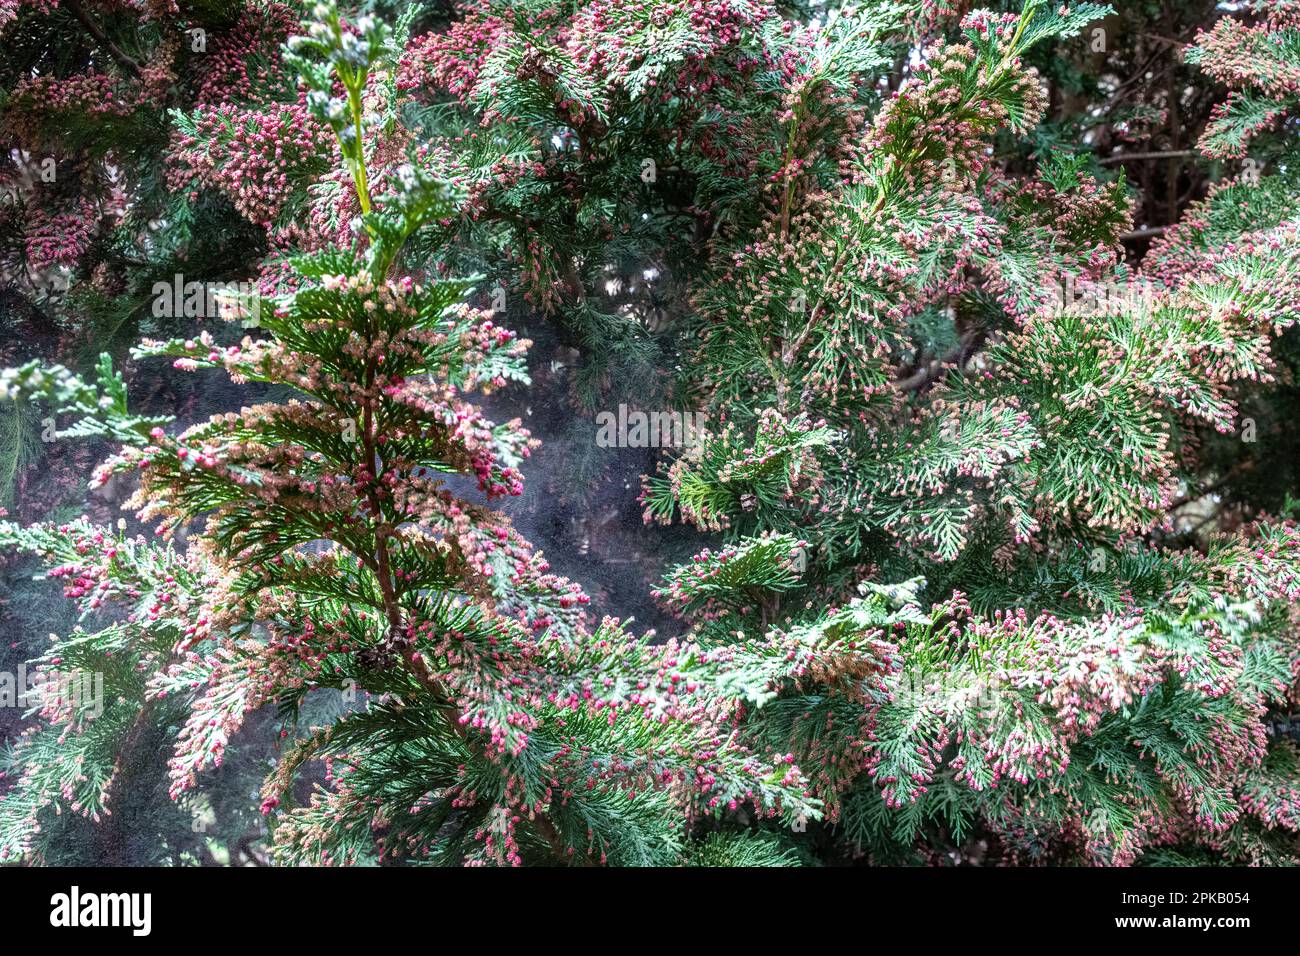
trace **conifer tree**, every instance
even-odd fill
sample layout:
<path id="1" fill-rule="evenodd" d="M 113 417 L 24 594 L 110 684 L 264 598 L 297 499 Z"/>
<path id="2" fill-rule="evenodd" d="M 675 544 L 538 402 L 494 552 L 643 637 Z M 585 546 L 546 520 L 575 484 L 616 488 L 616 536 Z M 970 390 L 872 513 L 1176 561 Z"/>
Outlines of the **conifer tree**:
<path id="1" fill-rule="evenodd" d="M 5 374 L 10 397 L 42 398 L 78 418 L 65 434 L 98 435 L 123 446 L 95 475 L 139 474 L 138 516 L 156 520 L 160 544 L 151 545 L 84 524 L 3 528 L 4 540 L 42 555 L 89 615 L 116 602 L 129 613 L 95 632 L 75 631 L 43 658 L 40 697 L 48 728 L 26 738 L 15 755 L 19 783 L 0 805 L 6 857 L 37 851 L 43 821 L 56 808 L 94 816 L 110 812 L 115 760 L 155 721 L 180 721 L 170 771 L 172 796 L 181 797 L 222 757 L 249 712 L 274 702 L 289 724 L 311 690 L 353 688 L 367 695 L 367 706 L 297 735 L 264 785 L 262 809 L 271 819 L 277 861 L 346 864 L 393 858 L 427 862 L 597 861 L 630 864 L 669 863 L 691 855 L 689 820 L 746 804 L 763 815 L 816 813 L 791 762 L 760 764 L 742 747 L 724 744 L 734 675 L 674 647 L 650 648 L 609 619 L 587 631 L 580 588 L 556 576 L 501 515 L 456 496 L 441 475 L 471 475 L 486 499 L 518 493 L 530 440 L 517 421 L 495 425 L 463 396 L 525 379 L 523 342 L 462 301 L 467 282 L 396 274 L 399 251 L 412 233 L 451 214 L 447 188 L 407 163 L 375 175 L 365 149 L 367 80 L 390 51 L 388 28 L 369 17 L 349 23 L 323 2 L 285 54 L 307 85 L 307 106 L 336 136 L 360 209 L 354 244 L 293 257 L 294 291 L 276 298 L 235 294 L 226 300 L 227 316 L 257 331 L 230 345 L 210 335 L 141 344 L 135 357 L 172 356 L 180 369 L 221 368 L 237 382 L 267 382 L 292 390 L 294 398 L 248 406 L 172 435 L 167 418 L 131 414 L 123 381 L 104 357 L 95 381 L 34 362 Z M 325 760 L 330 785 L 293 807 L 292 785 L 307 760 Z M 703 844 L 715 861 L 734 853 L 751 860 L 785 851 L 740 837 Z M 60 692 L 69 667 L 107 678 L 106 698 Z M 191 527 L 183 555 L 166 540 Z M 107 714 L 88 713 L 108 698 Z"/>
<path id="2" fill-rule="evenodd" d="M 0 785 L 0 859 L 62 862 L 79 832 L 104 846 L 127 839 L 122 814 L 149 814 L 150 860 L 211 862 L 212 845 L 186 821 L 213 809 L 235 845 L 264 818 L 274 861 L 749 865 L 763 863 L 1300 863 L 1297 445 L 1300 291 L 1296 4 L 1091 4 L 693 0 L 479 1 L 443 4 L 0 2 L 2 130 L 14 144 L 0 240 L 0 320 L 13 333 L 52 321 L 64 340 L 44 351 L 14 333 L 3 354 L 12 425 L 14 481 L 34 471 L 40 415 L 114 450 L 93 483 L 135 488 L 130 505 L 156 538 L 88 518 L 0 523 L 0 544 L 39 556 L 83 615 L 37 662 L 36 710 Z M 637 636 L 549 566 L 499 509 L 544 474 L 522 421 L 492 422 L 480 408 L 562 407 L 547 449 L 575 521 L 598 494 L 643 517 L 656 599 L 675 619 L 672 637 Z M 647 457 L 641 492 L 600 478 L 616 458 L 596 440 L 596 414 L 626 404 L 705 419 L 703 440 Z M 188 428 L 139 393 L 174 370 L 202 384 L 225 372 L 243 402 Z M 149 308 L 154 284 L 180 274 L 250 282 L 224 298 L 220 328 Z M 283 738 L 268 777 L 250 731 L 273 713 Z M 145 333 L 122 372 L 119 340 Z"/>
<path id="3" fill-rule="evenodd" d="M 929 50 L 921 71 L 882 106 L 839 183 L 770 209 L 771 222 L 737 238 L 737 252 L 701 299 L 699 356 L 686 370 L 727 425 L 646 486 L 646 517 L 725 531 L 736 543 L 669 575 L 663 597 L 702 619 L 699 638 L 709 644 L 772 631 L 835 647 L 847 640 L 879 642 L 889 669 L 878 694 L 821 682 L 793 688 L 748 716 L 753 737 L 819 770 L 815 788 L 847 849 L 883 859 L 925 858 L 979 830 L 994 834 L 1012 859 L 1069 858 L 1128 864 L 1150 847 L 1210 850 L 1257 862 L 1295 859 L 1295 831 L 1287 825 L 1294 788 L 1294 742 L 1268 739 L 1270 707 L 1285 714 L 1298 661 L 1293 618 L 1298 532 L 1292 521 L 1270 521 L 1212 540 L 1204 555 L 1166 546 L 1167 512 L 1197 473 L 1187 442 L 1198 427 L 1237 432 L 1237 388 L 1272 377 L 1271 340 L 1296 321 L 1297 236 L 1289 223 L 1236 236 L 1228 248 L 1189 255 L 1176 273 L 1133 275 L 1110 254 L 1126 221 L 1121 191 L 1092 182 L 1075 163 L 1044 164 L 1040 178 L 1008 179 L 985 160 L 999 124 L 1023 133 L 1042 106 L 1021 58 L 1034 42 L 1076 30 L 1103 11 L 1084 5 L 1054 14 L 1031 2 L 1019 16 L 968 15 L 962 42 Z M 918 368 L 904 354 L 933 302 L 956 318 L 954 351 Z M 894 633 L 882 625 L 891 606 L 907 621 Z"/>

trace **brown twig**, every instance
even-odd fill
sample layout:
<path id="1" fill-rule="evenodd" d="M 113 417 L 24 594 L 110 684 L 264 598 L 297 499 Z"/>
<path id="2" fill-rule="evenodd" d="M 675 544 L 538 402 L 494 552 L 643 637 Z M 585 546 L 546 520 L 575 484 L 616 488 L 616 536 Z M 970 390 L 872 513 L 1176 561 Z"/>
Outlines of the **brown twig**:
<path id="1" fill-rule="evenodd" d="M 1254 469 L 1254 461 L 1250 459 L 1242 459 L 1229 468 L 1222 477 L 1207 485 L 1180 497 L 1170 504 L 1166 510 L 1172 511 L 1184 505 L 1197 500 L 1224 488 L 1234 479 Z"/>
<path id="2" fill-rule="evenodd" d="M 1172 150 L 1128 153 L 1116 154 L 1099 160 L 1100 165 L 1111 165 L 1132 160 L 1143 160 L 1193 157 L 1199 154 L 1194 150 L 1184 149 L 1180 150 Z"/>
<path id="3" fill-rule="evenodd" d="M 253 848 L 253 843 L 262 835 L 257 831 L 251 831 L 238 838 L 236 845 L 237 849 L 254 865 L 260 867 L 264 867 L 268 865 L 264 859 L 257 855 Z"/>
<path id="4" fill-rule="evenodd" d="M 138 78 L 140 71 L 140 65 L 112 41 L 100 26 L 81 5 L 80 0 L 64 0 L 65 6 L 82 24 L 95 40 L 97 44 L 105 50 L 113 60 L 133 77 Z"/>
<path id="5" fill-rule="evenodd" d="M 1120 236 L 1121 241 L 1137 241 L 1163 235 L 1173 227 L 1169 225 L 1165 226 L 1146 228 L 1129 232 Z"/>
<path id="6" fill-rule="evenodd" d="M 951 366 L 961 367 L 975 350 L 982 335 L 981 329 L 968 329 L 962 333 L 959 343 L 943 355 L 922 365 L 915 373 L 894 382 L 894 387 L 897 391 L 906 392 L 923 389 L 936 380 L 944 369 Z"/>

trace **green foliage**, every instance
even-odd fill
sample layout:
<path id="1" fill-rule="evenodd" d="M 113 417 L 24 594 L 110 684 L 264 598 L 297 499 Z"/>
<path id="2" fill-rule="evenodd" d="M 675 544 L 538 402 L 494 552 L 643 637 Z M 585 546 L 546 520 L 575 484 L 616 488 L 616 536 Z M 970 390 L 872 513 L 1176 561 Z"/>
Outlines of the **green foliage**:
<path id="1" fill-rule="evenodd" d="M 0 544 L 40 556 L 83 614 L 32 667 L 86 670 L 103 678 L 103 699 L 43 699 L 6 757 L 0 859 L 78 863 L 121 835 L 124 800 L 148 810 L 147 860 L 225 863 L 266 851 L 277 864 L 568 864 L 742 866 L 830 863 L 1283 863 L 1297 860 L 1296 747 L 1270 729 L 1295 706 L 1300 537 L 1292 520 L 1300 273 L 1293 126 L 1300 32 L 1287 5 L 1216 17 L 1178 60 L 1198 15 L 1169 6 L 1026 3 L 1005 13 L 912 3 L 486 3 L 455 10 L 321 3 L 281 49 L 295 11 L 272 3 L 168 12 L 96 5 L 89 28 L 71 7 L 22 8 L 5 32 L 1 122 L 27 157 L 57 156 L 57 184 L 23 157 L 3 204 L 3 267 L 70 339 L 55 358 L 5 371 L 0 388 L 35 407 L 0 418 L 8 486 L 36 462 L 39 415 L 116 448 L 93 482 L 133 491 L 128 506 L 160 536 L 153 545 L 84 521 L 0 527 Z M 563 437 L 564 523 L 587 529 L 627 471 L 601 457 L 593 416 L 621 403 L 703 416 L 709 427 L 642 481 L 645 522 L 716 536 L 652 592 L 681 627 L 663 644 L 587 616 L 588 598 L 518 535 L 494 501 L 518 493 L 535 441 L 517 421 L 488 420 L 473 391 L 505 410 L 520 402 Z M 179 373 L 223 371 L 248 399 L 197 423 L 172 384 L 154 407 L 127 403 L 165 357 Z M 152 313 L 152 290 L 177 275 L 241 278 L 256 277 L 222 299 L 223 332 Z M 274 723 L 285 748 L 268 776 L 249 741 Z M 188 56 L 179 39 L 192 21 L 210 31 L 214 56 Z M 530 375 L 529 344 L 501 323 L 542 330 Z M 170 805 L 153 799 L 159 774 L 170 776 Z"/>

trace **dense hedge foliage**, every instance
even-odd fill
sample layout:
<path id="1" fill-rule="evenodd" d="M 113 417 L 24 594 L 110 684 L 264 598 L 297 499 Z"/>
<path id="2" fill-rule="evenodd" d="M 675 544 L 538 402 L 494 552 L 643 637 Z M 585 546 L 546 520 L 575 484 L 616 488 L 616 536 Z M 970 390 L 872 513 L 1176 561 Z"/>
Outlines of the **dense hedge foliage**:
<path id="1" fill-rule="evenodd" d="M 14 642 L 34 687 L 8 675 L 11 740 L 0 790 L 0 861 L 50 862 L 167 862 L 711 865 L 882 863 L 1290 863 L 1300 861 L 1300 527 L 1296 523 L 1300 285 L 1300 6 L 1293 2 L 1072 5 L 730 0 L 316 4 L 158 0 L 0 0 L 0 124 L 7 146 L 0 234 L 4 483 L 0 545 L 35 557 L 77 609 L 45 648 Z M 698 542 L 688 560 L 667 544 L 648 591 L 678 626 L 666 636 L 615 618 L 602 583 L 559 576 L 501 510 L 532 479 L 531 405 L 551 406 L 567 484 L 559 500 L 590 536 L 600 500 L 641 516 L 648 544 Z M 5 570 L 10 624 L 50 620 L 17 557 Z M 611 476 L 610 446 L 648 449 L 640 488 Z"/>

